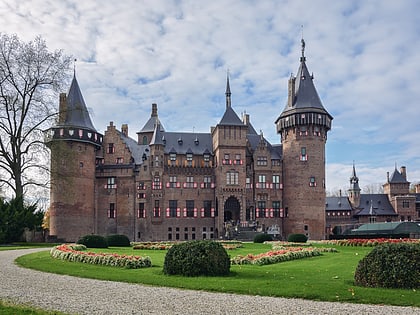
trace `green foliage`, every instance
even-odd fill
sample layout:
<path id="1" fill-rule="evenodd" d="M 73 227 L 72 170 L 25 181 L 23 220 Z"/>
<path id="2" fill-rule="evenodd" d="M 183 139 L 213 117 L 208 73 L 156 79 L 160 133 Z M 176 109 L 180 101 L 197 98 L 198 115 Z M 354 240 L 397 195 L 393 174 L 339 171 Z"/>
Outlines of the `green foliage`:
<path id="1" fill-rule="evenodd" d="M 219 276 L 228 275 L 230 270 L 230 259 L 226 251 L 220 243 L 212 241 L 189 241 L 172 246 L 168 251 L 165 257 L 163 270 L 164 274 L 171 275 L 196 276 Z"/>
<path id="2" fill-rule="evenodd" d="M 288 242 L 302 243 L 306 243 L 307 239 L 307 237 L 303 234 L 290 234 L 288 237 Z"/>
<path id="3" fill-rule="evenodd" d="M 271 235 L 269 234 L 259 234 L 255 235 L 253 242 L 256 243 L 264 243 L 266 241 L 272 241 L 273 239 Z"/>
<path id="4" fill-rule="evenodd" d="M 130 245 L 130 241 L 128 237 L 124 235 L 115 234 L 113 235 L 108 235 L 106 238 L 108 245 L 108 246 L 123 247 L 129 247 Z"/>
<path id="5" fill-rule="evenodd" d="M 43 212 L 37 210 L 36 204 L 30 205 L 25 205 L 22 198 L 16 198 L 8 202 L 0 198 L 0 244 L 20 241 L 25 228 L 34 229 L 40 229 L 42 224 Z"/>
<path id="6" fill-rule="evenodd" d="M 377 246 L 364 258 L 360 261 L 356 269 L 355 276 L 355 283 L 360 286 L 373 287 L 414 289 L 420 287 L 420 244 L 414 244 L 401 243 L 397 244 L 386 244 Z"/>
<path id="7" fill-rule="evenodd" d="M 77 244 L 82 244 L 89 248 L 108 248 L 108 244 L 106 238 L 102 236 L 98 235 L 90 234 L 92 235 L 86 235 L 81 237 L 77 242 Z"/>

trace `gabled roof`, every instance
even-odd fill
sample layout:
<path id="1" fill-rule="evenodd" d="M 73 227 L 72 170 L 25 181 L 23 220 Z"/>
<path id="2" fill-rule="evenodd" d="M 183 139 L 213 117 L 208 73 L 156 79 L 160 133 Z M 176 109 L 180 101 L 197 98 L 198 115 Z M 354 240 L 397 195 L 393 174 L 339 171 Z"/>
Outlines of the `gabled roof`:
<path id="1" fill-rule="evenodd" d="M 79 127 L 91 130 L 96 131 L 93 125 L 88 111 L 76 78 L 75 73 L 66 99 L 67 104 L 65 116 L 65 120 L 58 125 L 62 125 L 60 126 Z"/>
<path id="2" fill-rule="evenodd" d="M 244 124 L 232 108 L 233 107 L 227 107 L 223 116 L 220 122 L 219 121 L 219 125 L 225 125 L 240 126 L 244 126 Z"/>
<path id="3" fill-rule="evenodd" d="M 329 197 L 326 197 L 326 210 L 329 211 L 335 211 L 339 210 L 350 211 L 352 210 L 352 207 L 350 203 L 348 198 L 344 196 L 333 196 Z"/>
<path id="4" fill-rule="evenodd" d="M 159 125 L 160 132 L 165 130 L 162 124 L 159 119 L 157 109 L 157 104 L 152 104 L 152 109 L 151 116 L 143 127 L 140 131 L 139 133 L 152 132 L 154 131 L 156 126 Z"/>
<path id="5" fill-rule="evenodd" d="M 395 169 L 391 176 L 389 180 L 389 183 L 408 183 L 408 182 L 400 172 L 395 168 Z"/>
<path id="6" fill-rule="evenodd" d="M 355 214 L 358 216 L 395 216 L 399 215 L 394 211 L 394 209 L 389 201 L 387 194 L 360 194 L 360 200 L 359 211 Z"/>
<path id="7" fill-rule="evenodd" d="M 120 136 L 123 141 L 127 146 L 130 151 L 135 164 L 139 165 L 143 164 L 143 156 L 147 157 L 148 158 L 150 154 L 150 150 L 149 145 L 142 145 L 138 144 L 135 140 L 129 137 L 128 137 L 123 133 L 117 130 L 117 132 Z"/>

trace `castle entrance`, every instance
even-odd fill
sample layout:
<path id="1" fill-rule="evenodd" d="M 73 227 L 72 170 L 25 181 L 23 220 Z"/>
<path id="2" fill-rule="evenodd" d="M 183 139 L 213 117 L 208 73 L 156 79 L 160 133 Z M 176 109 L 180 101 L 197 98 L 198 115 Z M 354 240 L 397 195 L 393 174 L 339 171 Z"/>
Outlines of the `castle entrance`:
<path id="1" fill-rule="evenodd" d="M 224 221 L 226 222 L 230 221 L 235 224 L 240 220 L 240 204 L 237 198 L 233 196 L 231 196 L 225 201 L 224 208 Z"/>

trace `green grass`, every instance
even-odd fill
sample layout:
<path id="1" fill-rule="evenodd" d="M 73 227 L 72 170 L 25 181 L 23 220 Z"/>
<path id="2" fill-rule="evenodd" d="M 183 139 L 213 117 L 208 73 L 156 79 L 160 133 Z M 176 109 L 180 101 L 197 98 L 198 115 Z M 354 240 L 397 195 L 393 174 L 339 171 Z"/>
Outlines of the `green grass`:
<path id="1" fill-rule="evenodd" d="M 358 263 L 372 248 L 366 247 L 345 247 L 337 246 L 339 253 L 325 253 L 321 256 L 263 266 L 247 265 L 240 266 L 232 265 L 230 277 L 196 277 L 192 278 L 177 276 L 168 276 L 163 274 L 163 264 L 166 251 L 152 250 L 133 250 L 129 248 L 119 248 L 99 249 L 94 251 L 146 256 L 150 256 L 153 264 L 152 268 L 136 269 L 116 269 L 112 267 L 98 266 L 63 261 L 52 259 L 47 251 L 26 255 L 18 258 L 17 263 L 23 266 L 43 271 L 82 277 L 159 286 L 163 286 L 219 292 L 255 295 L 311 299 L 311 300 L 349 302 L 371 304 L 381 304 L 420 307 L 420 291 L 412 290 L 382 289 L 358 287 L 354 285 L 354 272 Z M 229 251 L 230 256 L 261 253 L 271 249 L 270 245 L 262 244 L 245 243 L 243 248 Z"/>
<path id="2" fill-rule="evenodd" d="M 47 311 L 29 306 L 23 305 L 18 305 L 13 303 L 0 300 L 0 315 L 9 315 L 13 314 L 13 315 L 17 314 L 24 315 L 55 315 L 64 314 L 64 313 L 52 311 Z"/>

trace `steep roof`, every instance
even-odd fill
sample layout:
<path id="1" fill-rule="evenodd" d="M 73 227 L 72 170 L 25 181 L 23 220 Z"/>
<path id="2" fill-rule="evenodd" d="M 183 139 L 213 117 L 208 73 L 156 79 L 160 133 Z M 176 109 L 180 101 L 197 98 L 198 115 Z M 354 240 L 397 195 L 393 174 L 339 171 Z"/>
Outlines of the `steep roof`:
<path id="1" fill-rule="evenodd" d="M 152 132 L 155 130 L 155 126 L 159 125 L 160 126 L 160 130 L 163 131 L 165 130 L 162 124 L 159 119 L 157 109 L 157 104 L 152 104 L 152 110 L 151 115 L 147 122 L 146 123 L 140 131 L 140 133 L 147 132 Z"/>
<path id="2" fill-rule="evenodd" d="M 397 213 L 395 213 L 394 209 L 389 201 L 387 194 L 360 194 L 360 202 L 359 211 L 355 214 L 358 216 L 397 216 Z"/>
<path id="3" fill-rule="evenodd" d="M 352 207 L 350 203 L 348 198 L 344 196 L 333 196 L 329 197 L 326 197 L 326 210 L 329 211 L 335 211 L 339 210 L 350 211 L 352 210 Z"/>
<path id="4" fill-rule="evenodd" d="M 224 114 L 222 118 L 219 123 L 219 125 L 225 125 L 240 126 L 244 126 L 244 124 L 232 108 L 231 103 L 231 93 L 229 80 L 229 76 L 227 76 L 226 93 L 225 91 L 226 99 L 226 109 Z"/>
<path id="5" fill-rule="evenodd" d="M 73 127 L 79 127 L 91 130 L 96 131 L 93 125 L 79 86 L 76 78 L 75 73 L 66 99 L 67 104 L 65 116 L 65 120 L 58 125 L 64 126 Z"/>
<path id="6" fill-rule="evenodd" d="M 389 180 L 390 183 L 408 183 L 408 182 L 400 172 L 395 168 L 395 169 L 391 176 Z"/>
<path id="7" fill-rule="evenodd" d="M 143 164 L 143 157 L 149 157 L 150 153 L 149 145 L 142 145 L 138 144 L 135 140 L 127 136 L 123 133 L 117 130 L 118 133 L 123 141 L 126 145 L 130 151 L 135 164 L 139 165 Z"/>

